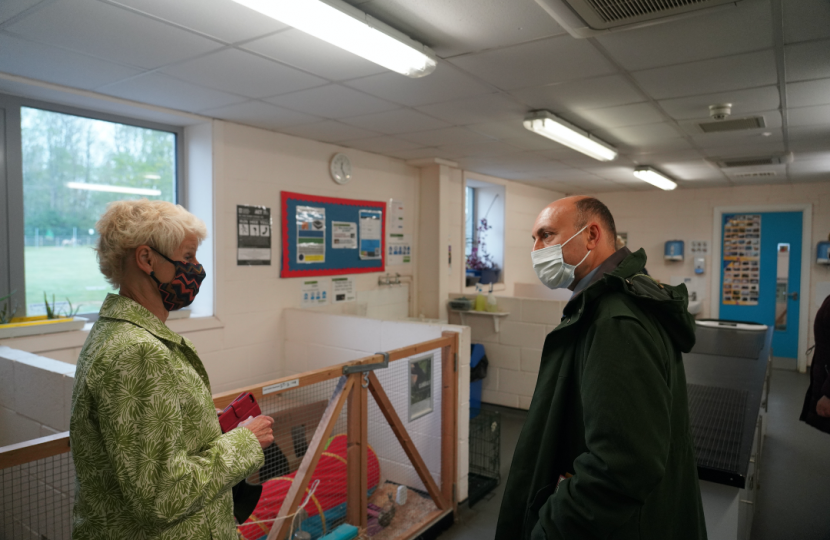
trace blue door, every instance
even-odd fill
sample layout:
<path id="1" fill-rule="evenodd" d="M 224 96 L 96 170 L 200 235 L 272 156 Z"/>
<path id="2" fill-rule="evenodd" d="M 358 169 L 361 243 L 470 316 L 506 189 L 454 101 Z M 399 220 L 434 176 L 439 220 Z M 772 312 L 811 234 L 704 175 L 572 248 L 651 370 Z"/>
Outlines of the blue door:
<path id="1" fill-rule="evenodd" d="M 719 319 L 762 323 L 774 327 L 773 353 L 776 357 L 797 358 L 798 346 L 801 264 L 802 248 L 802 212 L 748 212 L 739 214 L 724 214 L 722 224 L 722 251 L 720 309 Z"/>

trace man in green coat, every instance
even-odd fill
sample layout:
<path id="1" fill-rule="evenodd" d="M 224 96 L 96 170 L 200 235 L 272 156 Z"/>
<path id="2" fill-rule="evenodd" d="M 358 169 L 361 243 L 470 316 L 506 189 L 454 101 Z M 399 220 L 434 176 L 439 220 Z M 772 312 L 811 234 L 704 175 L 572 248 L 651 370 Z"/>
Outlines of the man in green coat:
<path id="1" fill-rule="evenodd" d="M 572 197 L 553 202 L 538 216 L 532 232 L 534 269 L 542 282 L 552 288 L 570 288 L 575 293 L 565 308 L 562 323 L 546 337 L 536 388 L 515 452 L 495 535 L 497 540 L 532 539 L 645 539 L 662 540 L 707 538 L 690 429 L 685 377 L 681 354 L 694 346 L 694 323 L 687 310 L 688 300 L 686 288 L 661 285 L 644 274 L 645 251 L 615 250 L 616 231 L 612 215 L 598 199 Z"/>

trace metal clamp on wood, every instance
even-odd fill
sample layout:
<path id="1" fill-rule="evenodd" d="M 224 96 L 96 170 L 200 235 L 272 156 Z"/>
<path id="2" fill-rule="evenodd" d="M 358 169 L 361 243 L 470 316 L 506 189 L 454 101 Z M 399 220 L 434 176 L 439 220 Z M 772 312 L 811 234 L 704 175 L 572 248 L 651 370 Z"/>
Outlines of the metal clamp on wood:
<path id="1" fill-rule="evenodd" d="M 389 352 L 377 352 L 376 355 L 383 355 L 384 359 L 381 363 L 348 365 L 343 367 L 343 375 L 349 375 L 355 373 L 360 373 L 372 371 L 388 367 L 389 363 Z"/>

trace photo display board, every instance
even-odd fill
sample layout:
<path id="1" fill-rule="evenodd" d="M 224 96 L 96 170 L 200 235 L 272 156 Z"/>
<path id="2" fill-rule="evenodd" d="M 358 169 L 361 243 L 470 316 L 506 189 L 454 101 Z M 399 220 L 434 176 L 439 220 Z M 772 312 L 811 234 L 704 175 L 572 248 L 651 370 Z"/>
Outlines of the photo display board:
<path id="1" fill-rule="evenodd" d="M 735 215 L 724 215 L 722 258 L 723 277 L 722 275 L 722 305 L 733 305 L 754 306 L 758 305 L 759 297 L 760 269 L 761 216 L 757 214 L 737 214 Z"/>
<path id="2" fill-rule="evenodd" d="M 281 192 L 281 203 L 282 245 L 280 278 L 379 272 L 385 271 L 386 229 L 386 202 L 315 196 L 289 192 Z"/>

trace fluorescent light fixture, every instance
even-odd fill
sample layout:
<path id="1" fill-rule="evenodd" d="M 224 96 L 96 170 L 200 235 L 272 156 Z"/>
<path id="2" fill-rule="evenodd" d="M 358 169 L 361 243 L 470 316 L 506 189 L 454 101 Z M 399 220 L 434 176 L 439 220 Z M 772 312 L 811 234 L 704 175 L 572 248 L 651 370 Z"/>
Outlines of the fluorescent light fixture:
<path id="1" fill-rule="evenodd" d="M 676 182 L 673 181 L 663 174 L 649 166 L 635 168 L 634 174 L 637 178 L 664 190 L 674 190 L 677 186 Z"/>
<path id="2" fill-rule="evenodd" d="M 341 0 L 233 0 L 238 3 L 320 39 L 401 74 L 415 78 L 430 74 L 436 67 L 435 56 L 429 48 L 417 42 Z"/>
<path id="3" fill-rule="evenodd" d="M 531 131 L 548 138 L 600 161 L 612 161 L 617 155 L 616 149 L 583 130 L 547 111 L 534 111 L 527 116 L 524 121 L 524 127 Z"/>
<path id="4" fill-rule="evenodd" d="M 127 187 L 109 185 L 75 182 L 69 182 L 66 184 L 67 188 L 93 191 L 119 193 L 139 195 L 152 196 L 161 196 L 161 190 L 155 189 L 150 189 Z"/>

